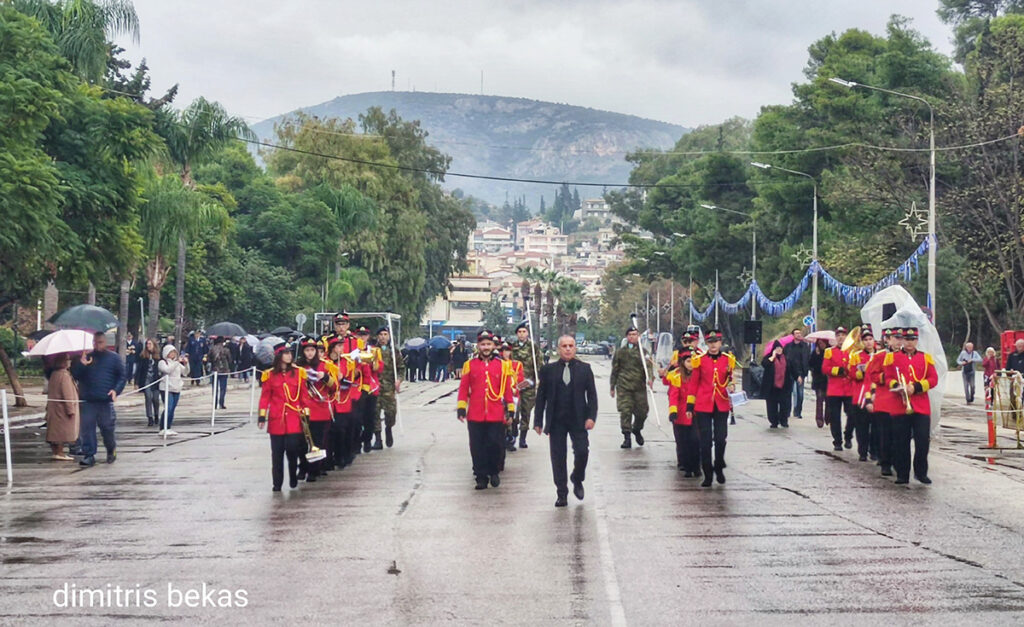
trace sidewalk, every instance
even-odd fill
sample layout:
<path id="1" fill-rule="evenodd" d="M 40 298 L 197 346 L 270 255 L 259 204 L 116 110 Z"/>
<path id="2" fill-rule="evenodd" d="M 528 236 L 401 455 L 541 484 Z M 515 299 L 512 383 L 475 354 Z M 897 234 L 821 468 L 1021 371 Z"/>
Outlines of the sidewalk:
<path id="1" fill-rule="evenodd" d="M 14 401 L 13 392 L 8 389 L 8 414 L 12 430 L 23 427 L 44 422 L 45 418 L 45 396 L 39 387 L 25 389 L 25 394 L 29 399 L 30 407 L 14 408 Z M 133 385 L 129 384 L 115 403 L 115 408 L 142 407 L 144 400 L 144 393 L 136 391 Z M 212 384 L 208 381 L 204 381 L 202 386 L 196 386 L 186 385 L 182 390 L 180 402 L 205 395 L 212 405 Z M 240 379 L 234 378 L 228 380 L 228 393 L 240 389 L 248 390 L 253 380 L 250 376 L 250 383 L 244 382 Z M 0 432 L 2 432 L 2 422 L 0 422 Z"/>

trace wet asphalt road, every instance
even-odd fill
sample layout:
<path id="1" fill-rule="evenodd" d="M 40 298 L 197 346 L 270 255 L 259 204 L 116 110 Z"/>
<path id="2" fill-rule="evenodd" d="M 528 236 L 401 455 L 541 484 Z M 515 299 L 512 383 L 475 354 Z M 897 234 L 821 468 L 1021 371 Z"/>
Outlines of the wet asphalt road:
<path id="1" fill-rule="evenodd" d="M 675 470 L 670 428 L 649 422 L 646 446 L 622 452 L 613 400 L 605 398 L 591 444 L 586 500 L 556 511 L 545 441 L 531 432 L 530 449 L 510 454 L 500 488 L 474 492 L 465 429 L 454 417 L 454 384 L 416 384 L 402 394 L 405 430 L 392 450 L 361 455 L 354 466 L 294 491 L 271 494 L 267 436 L 248 423 L 248 392 L 235 390 L 211 437 L 207 397 L 183 401 L 176 426 L 182 434 L 167 448 L 139 422 L 139 408 L 125 410 L 119 417 L 120 457 L 116 464 L 81 470 L 74 464 L 47 461 L 35 429 L 16 431 L 16 485 L 0 498 L 0 624 L 106 624 L 147 620 L 211 624 L 524 624 L 635 625 L 670 624 L 966 624 L 1007 625 L 1024 623 L 1024 473 L 1012 464 L 986 464 L 970 437 L 933 442 L 931 485 L 896 486 L 850 452 L 832 454 L 829 435 L 804 418 L 788 430 L 768 430 L 759 401 L 743 407 L 729 435 L 727 485 L 704 489 Z M 54 591 L 69 588 L 153 590 L 155 608 L 123 598 L 120 607 L 61 608 L 54 605 Z M 175 593 L 209 587 L 244 593 L 247 607 L 171 607 Z M 608 361 L 595 361 L 599 390 L 607 390 Z M 666 404 L 659 388 L 663 422 Z"/>

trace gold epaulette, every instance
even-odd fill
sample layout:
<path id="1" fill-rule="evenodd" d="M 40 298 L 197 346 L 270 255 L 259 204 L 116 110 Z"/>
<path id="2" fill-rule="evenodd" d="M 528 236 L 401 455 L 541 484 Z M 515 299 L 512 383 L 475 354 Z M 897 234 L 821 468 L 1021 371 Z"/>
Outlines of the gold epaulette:
<path id="1" fill-rule="evenodd" d="M 681 373 L 677 370 L 667 373 L 666 378 L 672 386 L 681 386 Z"/>
<path id="2" fill-rule="evenodd" d="M 695 370 L 700 366 L 702 355 L 695 355 L 691 357 L 691 364 L 694 370 Z"/>
<path id="3" fill-rule="evenodd" d="M 824 358 L 827 359 L 831 359 L 832 355 L 832 348 L 830 347 L 826 349 L 824 353 Z"/>
<path id="4" fill-rule="evenodd" d="M 467 360 L 464 364 L 464 365 L 462 369 L 462 374 L 464 375 L 469 374 L 470 370 L 471 360 Z"/>
<path id="5" fill-rule="evenodd" d="M 730 353 L 728 353 L 729 365 L 730 370 L 735 369 L 736 362 L 736 358 L 734 354 Z"/>
<path id="6" fill-rule="evenodd" d="M 933 365 L 934 365 L 934 360 L 930 354 L 928 353 L 924 353 L 925 360 L 926 364 Z"/>
<path id="7" fill-rule="evenodd" d="M 883 361 L 883 365 L 888 366 L 893 364 L 894 360 L 894 353 L 892 352 L 888 352 L 885 357 Z"/>
<path id="8" fill-rule="evenodd" d="M 261 372 L 261 382 L 265 382 L 264 383 L 268 380 L 271 373 L 271 369 L 268 369 Z"/>

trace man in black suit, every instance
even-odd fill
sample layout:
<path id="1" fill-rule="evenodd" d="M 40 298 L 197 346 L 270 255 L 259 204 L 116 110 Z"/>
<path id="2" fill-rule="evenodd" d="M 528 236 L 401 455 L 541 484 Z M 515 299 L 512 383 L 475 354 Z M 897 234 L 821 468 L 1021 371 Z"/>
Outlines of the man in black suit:
<path id="1" fill-rule="evenodd" d="M 542 367 L 538 379 L 539 383 L 534 414 L 534 427 L 538 434 L 545 433 L 550 436 L 550 454 L 557 495 L 555 507 L 566 507 L 568 489 L 567 480 L 572 479 L 575 496 L 582 501 L 584 497 L 583 483 L 589 454 L 588 431 L 594 428 L 598 409 L 597 394 L 593 372 L 588 364 L 576 359 L 576 342 L 571 335 L 559 337 L 558 344 L 559 359 Z M 571 439 L 574 457 L 574 468 L 571 476 L 567 478 L 567 437 Z"/>

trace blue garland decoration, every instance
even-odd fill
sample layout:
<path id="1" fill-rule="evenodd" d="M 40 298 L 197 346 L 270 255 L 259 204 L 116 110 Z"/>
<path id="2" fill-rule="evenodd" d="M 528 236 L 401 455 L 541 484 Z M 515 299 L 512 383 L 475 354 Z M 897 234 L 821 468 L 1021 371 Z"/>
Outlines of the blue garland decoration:
<path id="1" fill-rule="evenodd" d="M 702 322 L 710 316 L 717 304 L 726 314 L 734 315 L 747 308 L 752 298 L 756 299 L 760 311 L 765 315 L 776 317 L 792 309 L 807 289 L 814 274 L 818 274 L 821 278 L 822 287 L 846 305 L 862 305 L 880 290 L 902 282 L 909 282 L 919 271 L 919 262 L 921 257 L 926 254 L 931 246 L 931 240 L 927 237 L 912 254 L 899 267 L 872 285 L 856 286 L 842 283 L 822 267 L 817 260 L 813 261 L 797 286 L 789 295 L 778 301 L 771 300 L 760 288 L 754 279 L 744 294 L 735 303 L 729 303 L 717 291 L 712 300 L 703 311 L 698 311 L 691 299 L 689 303 L 691 315 L 695 321 Z"/>

